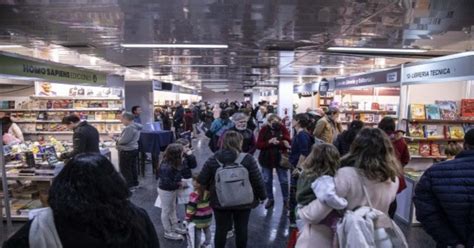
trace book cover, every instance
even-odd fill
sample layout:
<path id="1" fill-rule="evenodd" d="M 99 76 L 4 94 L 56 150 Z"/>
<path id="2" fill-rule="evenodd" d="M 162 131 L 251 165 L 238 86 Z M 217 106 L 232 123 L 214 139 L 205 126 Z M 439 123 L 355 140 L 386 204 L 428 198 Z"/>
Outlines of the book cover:
<path id="1" fill-rule="evenodd" d="M 460 125 L 450 125 L 448 128 L 449 138 L 452 139 L 464 139 L 464 128 Z"/>
<path id="2" fill-rule="evenodd" d="M 410 155 L 419 155 L 419 143 L 409 143 L 408 146 L 409 151 Z"/>
<path id="3" fill-rule="evenodd" d="M 426 115 L 425 114 L 425 105 L 421 104 L 410 104 L 410 119 L 419 120 L 424 120 Z"/>
<path id="4" fill-rule="evenodd" d="M 408 126 L 409 136 L 413 137 L 417 137 L 421 138 L 425 137 L 424 128 L 424 126 L 420 124 L 416 123 L 410 123 Z"/>
<path id="5" fill-rule="evenodd" d="M 419 154 L 422 156 L 430 156 L 431 154 L 430 149 L 431 151 L 431 147 L 429 143 L 421 142 L 419 146 Z"/>
<path id="6" fill-rule="evenodd" d="M 431 156 L 437 156 L 437 157 L 441 156 L 440 149 L 440 148 L 439 144 L 433 143 L 431 143 Z"/>
<path id="7" fill-rule="evenodd" d="M 438 105 L 432 104 L 427 104 L 426 106 L 425 104 L 426 119 L 429 120 L 440 120 L 441 118 L 440 110 Z"/>
<path id="8" fill-rule="evenodd" d="M 445 138 L 445 129 L 443 125 L 425 125 L 425 133 L 427 138 L 436 139 L 441 139 Z"/>
<path id="9" fill-rule="evenodd" d="M 461 116 L 464 117 L 474 117 L 474 99 L 462 99 L 461 102 Z"/>
<path id="10" fill-rule="evenodd" d="M 458 120 L 459 118 L 458 109 L 455 101 L 440 101 L 438 100 L 434 102 L 439 106 L 441 117 L 441 119 L 446 120 Z"/>

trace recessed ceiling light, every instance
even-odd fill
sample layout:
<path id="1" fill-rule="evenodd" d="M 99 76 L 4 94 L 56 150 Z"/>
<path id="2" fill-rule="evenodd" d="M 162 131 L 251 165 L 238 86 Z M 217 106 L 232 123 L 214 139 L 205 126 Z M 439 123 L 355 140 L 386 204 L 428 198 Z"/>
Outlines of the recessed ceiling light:
<path id="1" fill-rule="evenodd" d="M 0 45 L 0 49 L 9 48 L 20 48 L 23 46 L 19 45 Z"/>
<path id="2" fill-rule="evenodd" d="M 195 49 L 227 49 L 229 45 L 223 44 L 121 44 L 122 47 L 129 48 L 176 48 Z"/>
<path id="3" fill-rule="evenodd" d="M 330 47 L 326 50 L 330 51 L 341 52 L 356 52 L 377 53 L 414 53 L 424 53 L 428 51 L 424 49 L 406 49 L 386 48 L 373 48 L 353 47 Z"/>

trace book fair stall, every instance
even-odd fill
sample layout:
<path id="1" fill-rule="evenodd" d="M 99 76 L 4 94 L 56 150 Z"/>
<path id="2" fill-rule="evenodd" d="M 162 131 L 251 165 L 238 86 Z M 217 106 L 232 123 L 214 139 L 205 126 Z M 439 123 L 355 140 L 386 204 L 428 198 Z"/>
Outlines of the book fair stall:
<path id="1" fill-rule="evenodd" d="M 120 134 L 122 127 L 120 116 L 124 108 L 124 93 L 122 88 L 106 87 L 108 75 L 93 71 L 55 63 L 5 54 L 0 54 L 0 117 L 9 117 L 19 128 L 22 132 L 23 138 L 19 139 L 4 134 L 0 149 L 0 165 L 2 177 L 2 200 L 1 215 L 7 222 L 7 227 L 11 227 L 11 220 L 28 221 L 28 214 L 33 209 L 47 206 L 48 191 L 53 179 L 65 164 L 58 159 L 62 153 L 72 150 L 72 131 L 66 129 L 61 123 L 63 117 L 72 114 L 77 114 L 82 120 L 86 120 L 96 127 L 101 135 L 101 153 L 111 159 L 110 141 L 109 134 Z"/>
<path id="2" fill-rule="evenodd" d="M 360 74 L 342 78 L 335 78 L 335 89 L 334 96 L 326 99 L 326 104 L 334 105 L 339 107 L 341 111 L 340 118 L 340 122 L 344 125 L 348 125 L 354 120 L 359 120 L 364 121 L 365 125 L 375 127 L 384 116 L 391 116 L 398 119 L 400 92 L 400 68 L 391 68 L 393 69 L 383 70 Z"/>
<path id="3" fill-rule="evenodd" d="M 411 157 L 411 161 L 405 168 L 407 188 L 397 196 L 398 209 L 395 216 L 407 224 L 417 224 L 414 207 L 412 201 L 415 187 L 425 170 L 434 163 L 453 158 L 457 152 L 462 150 L 464 134 L 474 126 L 474 90 L 473 86 L 474 74 L 472 70 L 474 63 L 474 52 L 470 52 L 442 57 L 404 65 L 402 69 L 401 103 L 400 126 L 405 128 L 406 134 L 406 141 L 408 145 Z"/>

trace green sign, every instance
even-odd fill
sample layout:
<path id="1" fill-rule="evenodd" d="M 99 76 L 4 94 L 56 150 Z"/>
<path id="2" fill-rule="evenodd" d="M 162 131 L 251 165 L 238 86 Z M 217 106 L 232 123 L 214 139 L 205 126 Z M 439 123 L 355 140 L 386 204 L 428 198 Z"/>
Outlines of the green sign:
<path id="1" fill-rule="evenodd" d="M 4 74 L 16 76 L 38 78 L 46 81 L 62 83 L 98 85 L 106 85 L 106 74 L 89 70 L 76 68 L 76 67 L 59 64 L 45 61 L 46 62 L 39 62 L 35 60 L 31 60 L 0 54 L 0 74 Z"/>

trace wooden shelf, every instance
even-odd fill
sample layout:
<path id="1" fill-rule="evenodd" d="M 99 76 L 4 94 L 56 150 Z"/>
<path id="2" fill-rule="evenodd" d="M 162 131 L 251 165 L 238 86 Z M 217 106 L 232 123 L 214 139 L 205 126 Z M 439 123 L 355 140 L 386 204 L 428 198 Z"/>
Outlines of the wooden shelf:
<path id="1" fill-rule="evenodd" d="M 23 134 L 28 135 L 38 135 L 42 134 L 61 135 L 71 135 L 74 133 L 71 131 L 38 131 L 34 132 L 23 132 Z M 100 135 L 115 134 L 121 134 L 121 132 L 99 132 Z"/>
<path id="2" fill-rule="evenodd" d="M 447 159 L 447 156 L 428 156 L 414 155 L 410 155 L 411 158 L 416 159 Z"/>
<path id="3" fill-rule="evenodd" d="M 416 137 L 404 136 L 405 139 L 411 141 L 418 141 L 435 142 L 451 142 L 449 141 L 456 142 L 461 142 L 465 140 L 463 139 L 455 139 L 441 138 L 443 139 L 436 138 L 432 138 Z"/>
<path id="4" fill-rule="evenodd" d="M 112 101 L 123 100 L 123 98 L 117 97 L 107 97 L 89 96 L 30 96 L 31 99 L 48 100 L 92 100 L 90 101 L 97 100 L 110 100 Z"/>
<path id="5" fill-rule="evenodd" d="M 377 125 L 380 123 L 376 123 L 372 122 L 373 123 L 364 122 L 364 125 Z M 345 121 L 343 122 L 339 122 L 344 125 L 348 125 L 352 122 Z"/>
<path id="6" fill-rule="evenodd" d="M 442 124 L 474 124 L 474 120 L 427 120 L 409 119 L 402 119 L 404 120 L 411 123 L 425 123 Z"/>
<path id="7" fill-rule="evenodd" d="M 366 114 L 364 113 L 371 114 L 380 114 L 395 115 L 396 113 L 396 111 L 384 110 L 344 110 L 340 112 L 343 113 L 360 114 Z"/>

